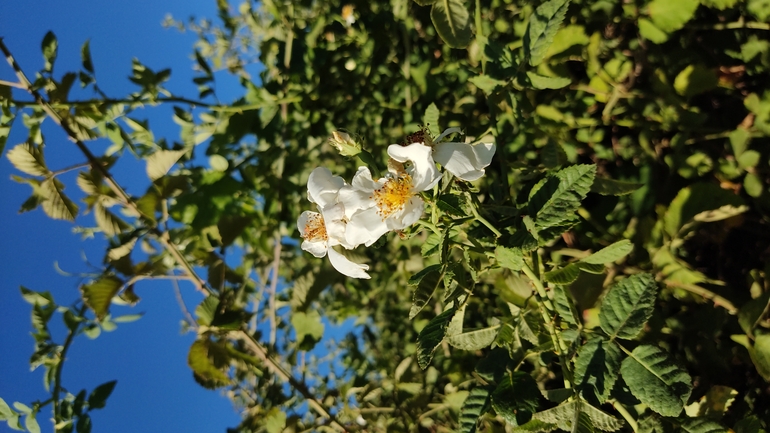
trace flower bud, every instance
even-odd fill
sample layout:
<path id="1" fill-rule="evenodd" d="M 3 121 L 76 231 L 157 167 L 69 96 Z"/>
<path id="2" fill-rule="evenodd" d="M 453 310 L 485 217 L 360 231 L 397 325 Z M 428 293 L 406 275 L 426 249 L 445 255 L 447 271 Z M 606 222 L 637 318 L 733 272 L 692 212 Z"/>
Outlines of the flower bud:
<path id="1" fill-rule="evenodd" d="M 334 131 L 331 138 L 329 139 L 329 143 L 338 150 L 341 155 L 346 156 L 355 156 L 361 153 L 362 149 L 361 145 L 351 138 L 349 134 L 339 131 Z"/>

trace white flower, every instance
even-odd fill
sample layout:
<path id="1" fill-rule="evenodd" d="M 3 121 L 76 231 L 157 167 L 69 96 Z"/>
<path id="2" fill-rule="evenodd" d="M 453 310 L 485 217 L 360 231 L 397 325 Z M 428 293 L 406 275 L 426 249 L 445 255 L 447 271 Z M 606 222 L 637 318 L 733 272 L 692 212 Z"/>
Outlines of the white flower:
<path id="1" fill-rule="evenodd" d="M 332 247 L 339 245 L 349 249 L 353 247 L 345 240 L 346 226 L 345 209 L 342 203 L 338 202 L 339 191 L 345 184 L 344 180 L 337 176 L 333 176 L 328 169 L 320 167 L 313 170 L 308 180 L 308 199 L 317 205 L 320 212 L 305 211 L 299 217 L 297 223 L 303 241 L 300 248 L 320 258 L 328 255 L 330 261 L 334 268 L 341 273 L 350 277 L 366 279 L 371 278 L 366 272 L 368 265 L 354 263 Z"/>
<path id="2" fill-rule="evenodd" d="M 441 140 L 451 134 L 460 132 L 460 128 L 448 128 L 434 140 L 434 146 L 433 159 L 440 164 L 448 171 L 458 178 L 468 181 L 473 181 L 481 177 L 485 173 L 484 169 L 490 164 L 496 150 L 496 145 L 493 143 L 479 143 L 475 145 L 467 143 L 451 142 L 441 142 Z"/>
<path id="3" fill-rule="evenodd" d="M 339 199 L 344 204 L 346 216 L 349 220 L 346 230 L 346 239 L 349 244 L 369 246 L 390 230 L 401 230 L 415 223 L 421 217 L 424 210 L 424 203 L 418 192 L 433 188 L 441 177 L 431 157 L 432 148 L 420 143 L 414 143 L 407 146 L 393 145 L 389 146 L 388 153 L 392 159 L 400 163 L 409 163 L 408 167 L 392 167 L 390 173 L 384 178 L 374 181 L 368 168 L 360 167 L 350 186 L 344 186 L 340 191 Z"/>

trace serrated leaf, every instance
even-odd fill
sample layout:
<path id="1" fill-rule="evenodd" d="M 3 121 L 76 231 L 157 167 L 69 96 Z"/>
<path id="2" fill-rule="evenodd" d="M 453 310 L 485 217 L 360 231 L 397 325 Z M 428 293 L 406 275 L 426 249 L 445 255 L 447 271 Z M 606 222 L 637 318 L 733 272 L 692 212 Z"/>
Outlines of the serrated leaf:
<path id="1" fill-rule="evenodd" d="M 608 196 L 606 195 L 620 196 L 629 194 L 644 186 L 640 183 L 625 182 L 604 178 L 595 178 L 590 191 L 597 194 Z"/>
<path id="2" fill-rule="evenodd" d="M 7 157 L 16 169 L 30 175 L 37 176 L 47 176 L 51 173 L 46 166 L 43 154 L 42 149 L 30 143 L 25 142 L 17 145 L 7 153 Z"/>
<path id="3" fill-rule="evenodd" d="M 455 312 L 455 308 L 450 308 L 440 314 L 434 318 L 423 328 L 418 337 L 417 342 L 417 356 L 418 364 L 423 370 L 427 368 L 431 361 L 435 350 L 441 343 L 445 336 L 447 327 Z"/>
<path id="4" fill-rule="evenodd" d="M 599 402 L 603 403 L 607 400 L 618 377 L 622 358 L 622 353 L 619 347 L 610 341 L 597 338 L 588 342 L 578 350 L 574 373 L 576 385 L 583 392 L 591 392 L 595 394 Z"/>
<path id="5" fill-rule="evenodd" d="M 219 368 L 223 362 L 218 357 L 217 351 L 213 344 L 208 340 L 196 340 L 192 345 L 188 354 L 188 364 L 198 378 L 210 383 L 214 387 L 221 386 L 229 382 L 229 377 Z"/>
<path id="6" fill-rule="evenodd" d="M 471 40 L 472 35 L 468 10 L 462 0 L 438 0 L 432 5 L 431 12 L 431 19 L 438 34 L 447 45 L 453 48 L 463 48 L 467 47 Z"/>
<path id="7" fill-rule="evenodd" d="M 550 0 L 540 5 L 532 14 L 529 19 L 527 29 L 524 35 L 524 45 L 525 55 L 529 60 L 530 65 L 535 66 L 542 62 L 564 18 L 569 5 L 569 0 Z"/>
<path id="8" fill-rule="evenodd" d="M 561 77 L 552 77 L 540 75 L 531 71 L 526 73 L 530 84 L 532 88 L 537 89 L 560 89 L 570 85 L 572 79 Z"/>
<path id="9" fill-rule="evenodd" d="M 41 48 L 45 63 L 44 67 L 46 71 L 51 71 L 54 63 L 56 59 L 58 50 L 58 43 L 57 39 L 55 35 L 52 31 L 48 31 L 45 35 L 41 44 Z"/>
<path id="10" fill-rule="evenodd" d="M 185 150 L 158 150 L 147 158 L 146 172 L 150 180 L 154 181 L 166 175 L 171 168 L 186 152 Z"/>
<path id="11" fill-rule="evenodd" d="M 115 215 L 107 209 L 98 201 L 94 206 L 94 214 L 95 220 L 99 228 L 103 231 L 106 236 L 115 236 L 130 228 L 130 225 Z"/>
<path id="12" fill-rule="evenodd" d="M 447 340 L 450 345 L 458 349 L 472 351 L 480 350 L 489 346 L 493 343 L 499 331 L 500 325 L 489 327 L 450 336 Z"/>
<path id="13" fill-rule="evenodd" d="M 657 290 L 657 285 L 652 275 L 645 273 L 639 273 L 623 279 L 612 286 L 602 302 L 600 310 L 599 317 L 601 328 L 612 338 L 633 339 L 639 334 L 647 321 L 652 316 Z"/>
<path id="14" fill-rule="evenodd" d="M 112 298 L 117 294 L 124 282 L 115 276 L 105 276 L 89 284 L 81 286 L 81 291 L 83 299 L 87 306 L 92 309 L 100 320 L 107 315 Z"/>
<path id="15" fill-rule="evenodd" d="M 90 51 L 90 40 L 86 40 L 83 44 L 81 48 L 81 55 L 82 67 L 93 75 L 94 71 L 93 64 Z"/>
<path id="16" fill-rule="evenodd" d="M 631 354 L 622 362 L 620 371 L 632 394 L 642 402 L 646 404 L 654 411 L 664 416 L 679 416 L 692 391 L 691 378 L 687 372 L 676 364 L 663 349 L 648 344 L 636 347 Z"/>
<path id="17" fill-rule="evenodd" d="M 487 412 L 490 405 L 491 393 L 492 386 L 479 386 L 471 389 L 469 394 L 464 402 L 460 412 L 458 433 L 476 433 L 478 419 Z"/>
<path id="18" fill-rule="evenodd" d="M 562 404 L 554 408 L 534 414 L 532 419 L 555 425 L 564 430 L 572 431 L 575 416 L 578 412 L 585 413 L 589 417 L 595 428 L 610 432 L 615 431 L 623 427 L 623 422 L 581 400 L 574 400 Z"/>
<path id="19" fill-rule="evenodd" d="M 310 346 L 311 348 L 314 344 L 322 339 L 325 327 L 321 320 L 321 316 L 317 310 L 310 310 L 306 312 L 294 312 L 290 319 L 296 335 L 296 341 L 302 345 Z"/>
<path id="20" fill-rule="evenodd" d="M 439 122 L 440 118 L 440 114 L 438 109 L 435 103 L 431 103 L 426 109 L 423 118 L 424 125 L 427 127 L 431 135 L 435 137 L 440 134 L 440 126 Z"/>
<path id="21" fill-rule="evenodd" d="M 205 326 L 209 326 L 212 322 L 216 314 L 217 309 L 219 305 L 219 299 L 215 296 L 211 295 L 206 298 L 203 302 L 197 306 L 195 312 L 196 316 L 196 320 L 200 325 Z"/>
<path id="22" fill-rule="evenodd" d="M 472 77 L 468 80 L 479 89 L 488 94 L 492 93 L 497 87 L 504 86 L 506 83 L 503 81 L 490 77 L 486 75 L 480 75 Z"/>
<path id="23" fill-rule="evenodd" d="M 509 248 L 501 246 L 497 246 L 495 249 L 495 258 L 500 266 L 516 271 L 520 271 L 523 267 L 524 263 L 523 253 L 520 248 Z"/>
<path id="24" fill-rule="evenodd" d="M 595 165 L 584 164 L 572 166 L 558 171 L 538 184 L 532 192 L 529 204 L 529 215 L 535 215 L 535 224 L 538 229 L 554 227 L 574 218 L 574 214 L 589 191 L 594 179 L 596 169 Z"/>
<path id="25" fill-rule="evenodd" d="M 728 433 L 730 430 L 724 427 L 718 423 L 708 418 L 702 417 L 697 418 L 688 418 L 684 419 L 680 426 L 681 431 L 688 433 Z"/>
<path id="26" fill-rule="evenodd" d="M 496 412 L 509 424 L 513 426 L 519 426 L 519 419 L 524 419 L 528 421 L 531 414 L 537 410 L 541 394 L 536 381 L 527 373 L 519 371 L 508 372 L 497 386 L 491 396 L 491 403 Z"/>
<path id="27" fill-rule="evenodd" d="M 114 380 L 100 385 L 92 391 L 88 397 L 88 405 L 90 409 L 100 409 L 106 407 L 106 401 L 112 393 L 118 381 Z"/>
<path id="28" fill-rule="evenodd" d="M 557 312 L 564 322 L 573 325 L 577 325 L 578 321 L 576 318 L 576 312 L 574 311 L 572 306 L 573 302 L 568 294 L 566 289 L 562 285 L 558 285 L 553 289 L 554 297 L 554 305 Z"/>
<path id="29" fill-rule="evenodd" d="M 529 432 L 536 433 L 548 433 L 559 428 L 554 424 L 546 423 L 537 419 L 533 419 L 520 426 L 512 428 L 511 431 L 513 433 L 525 433 Z"/>
<path id="30" fill-rule="evenodd" d="M 409 319 L 412 319 L 421 311 L 431 298 L 441 281 L 440 274 L 442 264 L 435 264 L 427 267 L 410 277 L 409 284 L 418 286 L 414 289 L 412 305 L 410 310 Z"/>
<path id="31" fill-rule="evenodd" d="M 614 262 L 630 253 L 633 249 L 633 245 L 629 240 L 625 239 L 620 241 L 616 242 L 581 260 L 581 262 L 591 264 L 604 264 Z"/>
<path id="32" fill-rule="evenodd" d="M 57 178 L 50 178 L 43 181 L 40 186 L 46 198 L 41 204 L 44 211 L 48 216 L 54 219 L 58 219 L 74 221 L 78 213 L 78 206 L 63 193 L 64 186 Z"/>
<path id="33" fill-rule="evenodd" d="M 648 12 L 655 26 L 664 32 L 670 33 L 680 29 L 692 18 L 699 4 L 699 0 L 679 0 L 675 1 L 663 0 L 654 0 L 648 4 Z"/>
<path id="34" fill-rule="evenodd" d="M 263 421 L 264 428 L 267 433 L 281 433 L 286 426 L 287 415 L 280 408 L 276 407 L 272 407 L 267 413 L 264 418 Z"/>
<path id="35" fill-rule="evenodd" d="M 451 194 L 444 194 L 438 199 L 437 204 L 438 208 L 447 213 L 454 216 L 459 216 L 461 217 L 469 215 L 463 208 L 465 204 L 465 200 L 463 196 Z"/>
<path id="36" fill-rule="evenodd" d="M 571 263 L 563 267 L 555 269 L 544 274 L 546 281 L 556 284 L 562 285 L 566 285 L 571 283 L 575 281 L 579 277 L 580 271 L 579 267 L 575 263 Z"/>

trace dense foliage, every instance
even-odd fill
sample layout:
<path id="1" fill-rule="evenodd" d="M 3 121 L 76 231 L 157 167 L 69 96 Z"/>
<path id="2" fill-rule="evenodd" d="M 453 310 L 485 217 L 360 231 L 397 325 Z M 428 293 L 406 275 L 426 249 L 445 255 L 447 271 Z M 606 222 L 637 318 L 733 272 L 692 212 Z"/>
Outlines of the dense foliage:
<path id="1" fill-rule="evenodd" d="M 144 279 L 175 275 L 191 281 L 207 296 L 188 325 L 199 337 L 189 350 L 189 366 L 202 386 L 225 389 L 244 416 L 236 431 L 615 431 L 762 432 L 770 418 L 770 248 L 770 139 L 770 4 L 765 0 L 551 0 L 546 2 L 442 0 L 247 2 L 237 6 L 219 0 L 219 22 L 168 23 L 195 31 L 198 101 L 171 94 L 163 87 L 170 74 L 135 62 L 131 79 L 138 91 L 118 99 L 100 91 L 86 42 L 80 71 L 52 73 L 58 43 L 51 32 L 42 41 L 45 66 L 30 82 L 12 59 L 12 48 L 0 44 L 18 76 L 17 90 L 0 84 L 0 150 L 11 127 L 28 129 L 28 139 L 4 152 L 33 191 L 21 211 L 40 209 L 52 218 L 74 220 L 109 238 L 101 276 L 83 285 L 77 305 L 57 305 L 48 293 L 21 289 L 33 308 L 34 366 L 45 369 L 52 400 L 10 407 L 0 399 L 0 416 L 12 427 L 37 432 L 36 413 L 51 402 L 57 431 L 90 432 L 89 410 L 103 408 L 114 381 L 87 393 L 71 394 L 58 375 L 72 338 L 115 326 L 111 303 L 139 303 Z M 355 262 L 368 264 L 369 279 L 350 278 L 300 249 L 296 220 L 308 209 L 308 176 L 319 166 L 350 182 L 359 166 L 386 173 L 388 145 L 430 142 L 450 127 L 462 128 L 454 140 L 496 144 L 496 155 L 481 179 L 466 183 L 446 171 L 437 186 L 419 194 L 427 202 L 422 220 L 366 247 L 339 251 Z M 63 127 L 89 164 L 76 179 L 86 198 L 80 205 L 67 197 L 57 172 L 44 157 L 40 125 L 47 117 Z M 109 171 L 120 157 L 144 160 L 151 184 L 143 195 L 128 195 Z M 142 110 L 171 103 L 181 136 L 175 143 L 156 140 Z M 324 336 L 325 324 L 355 318 L 355 331 L 321 360 L 307 354 Z M 244 96 L 225 105 L 216 101 L 215 71 L 225 69 L 240 78 Z M 328 138 L 344 129 L 365 152 L 342 155 Z M 61 314 L 69 331 L 64 341 L 53 340 L 46 323 Z M 93 89 L 94 99 L 74 100 L 67 95 L 74 84 Z M 342 374 L 320 376 L 318 365 L 330 360 Z M 256 61 L 263 67 L 258 78 L 247 72 Z"/>

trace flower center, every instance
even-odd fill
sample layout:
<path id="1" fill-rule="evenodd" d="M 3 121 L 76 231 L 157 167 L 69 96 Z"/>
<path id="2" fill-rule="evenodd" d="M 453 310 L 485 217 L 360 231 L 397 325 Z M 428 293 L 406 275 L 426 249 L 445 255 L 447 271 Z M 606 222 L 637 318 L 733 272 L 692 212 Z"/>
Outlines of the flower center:
<path id="1" fill-rule="evenodd" d="M 328 236 L 326 230 L 325 222 L 323 218 L 320 214 L 313 214 L 308 217 L 304 230 L 304 234 L 302 236 L 304 239 L 312 242 L 317 241 L 324 241 L 328 239 Z"/>
<path id="2" fill-rule="evenodd" d="M 412 184 L 412 179 L 410 175 L 402 172 L 398 177 L 394 177 L 387 180 L 383 187 L 374 191 L 373 198 L 378 208 L 378 213 L 383 219 L 404 208 L 404 206 L 414 194 L 411 190 Z"/>

